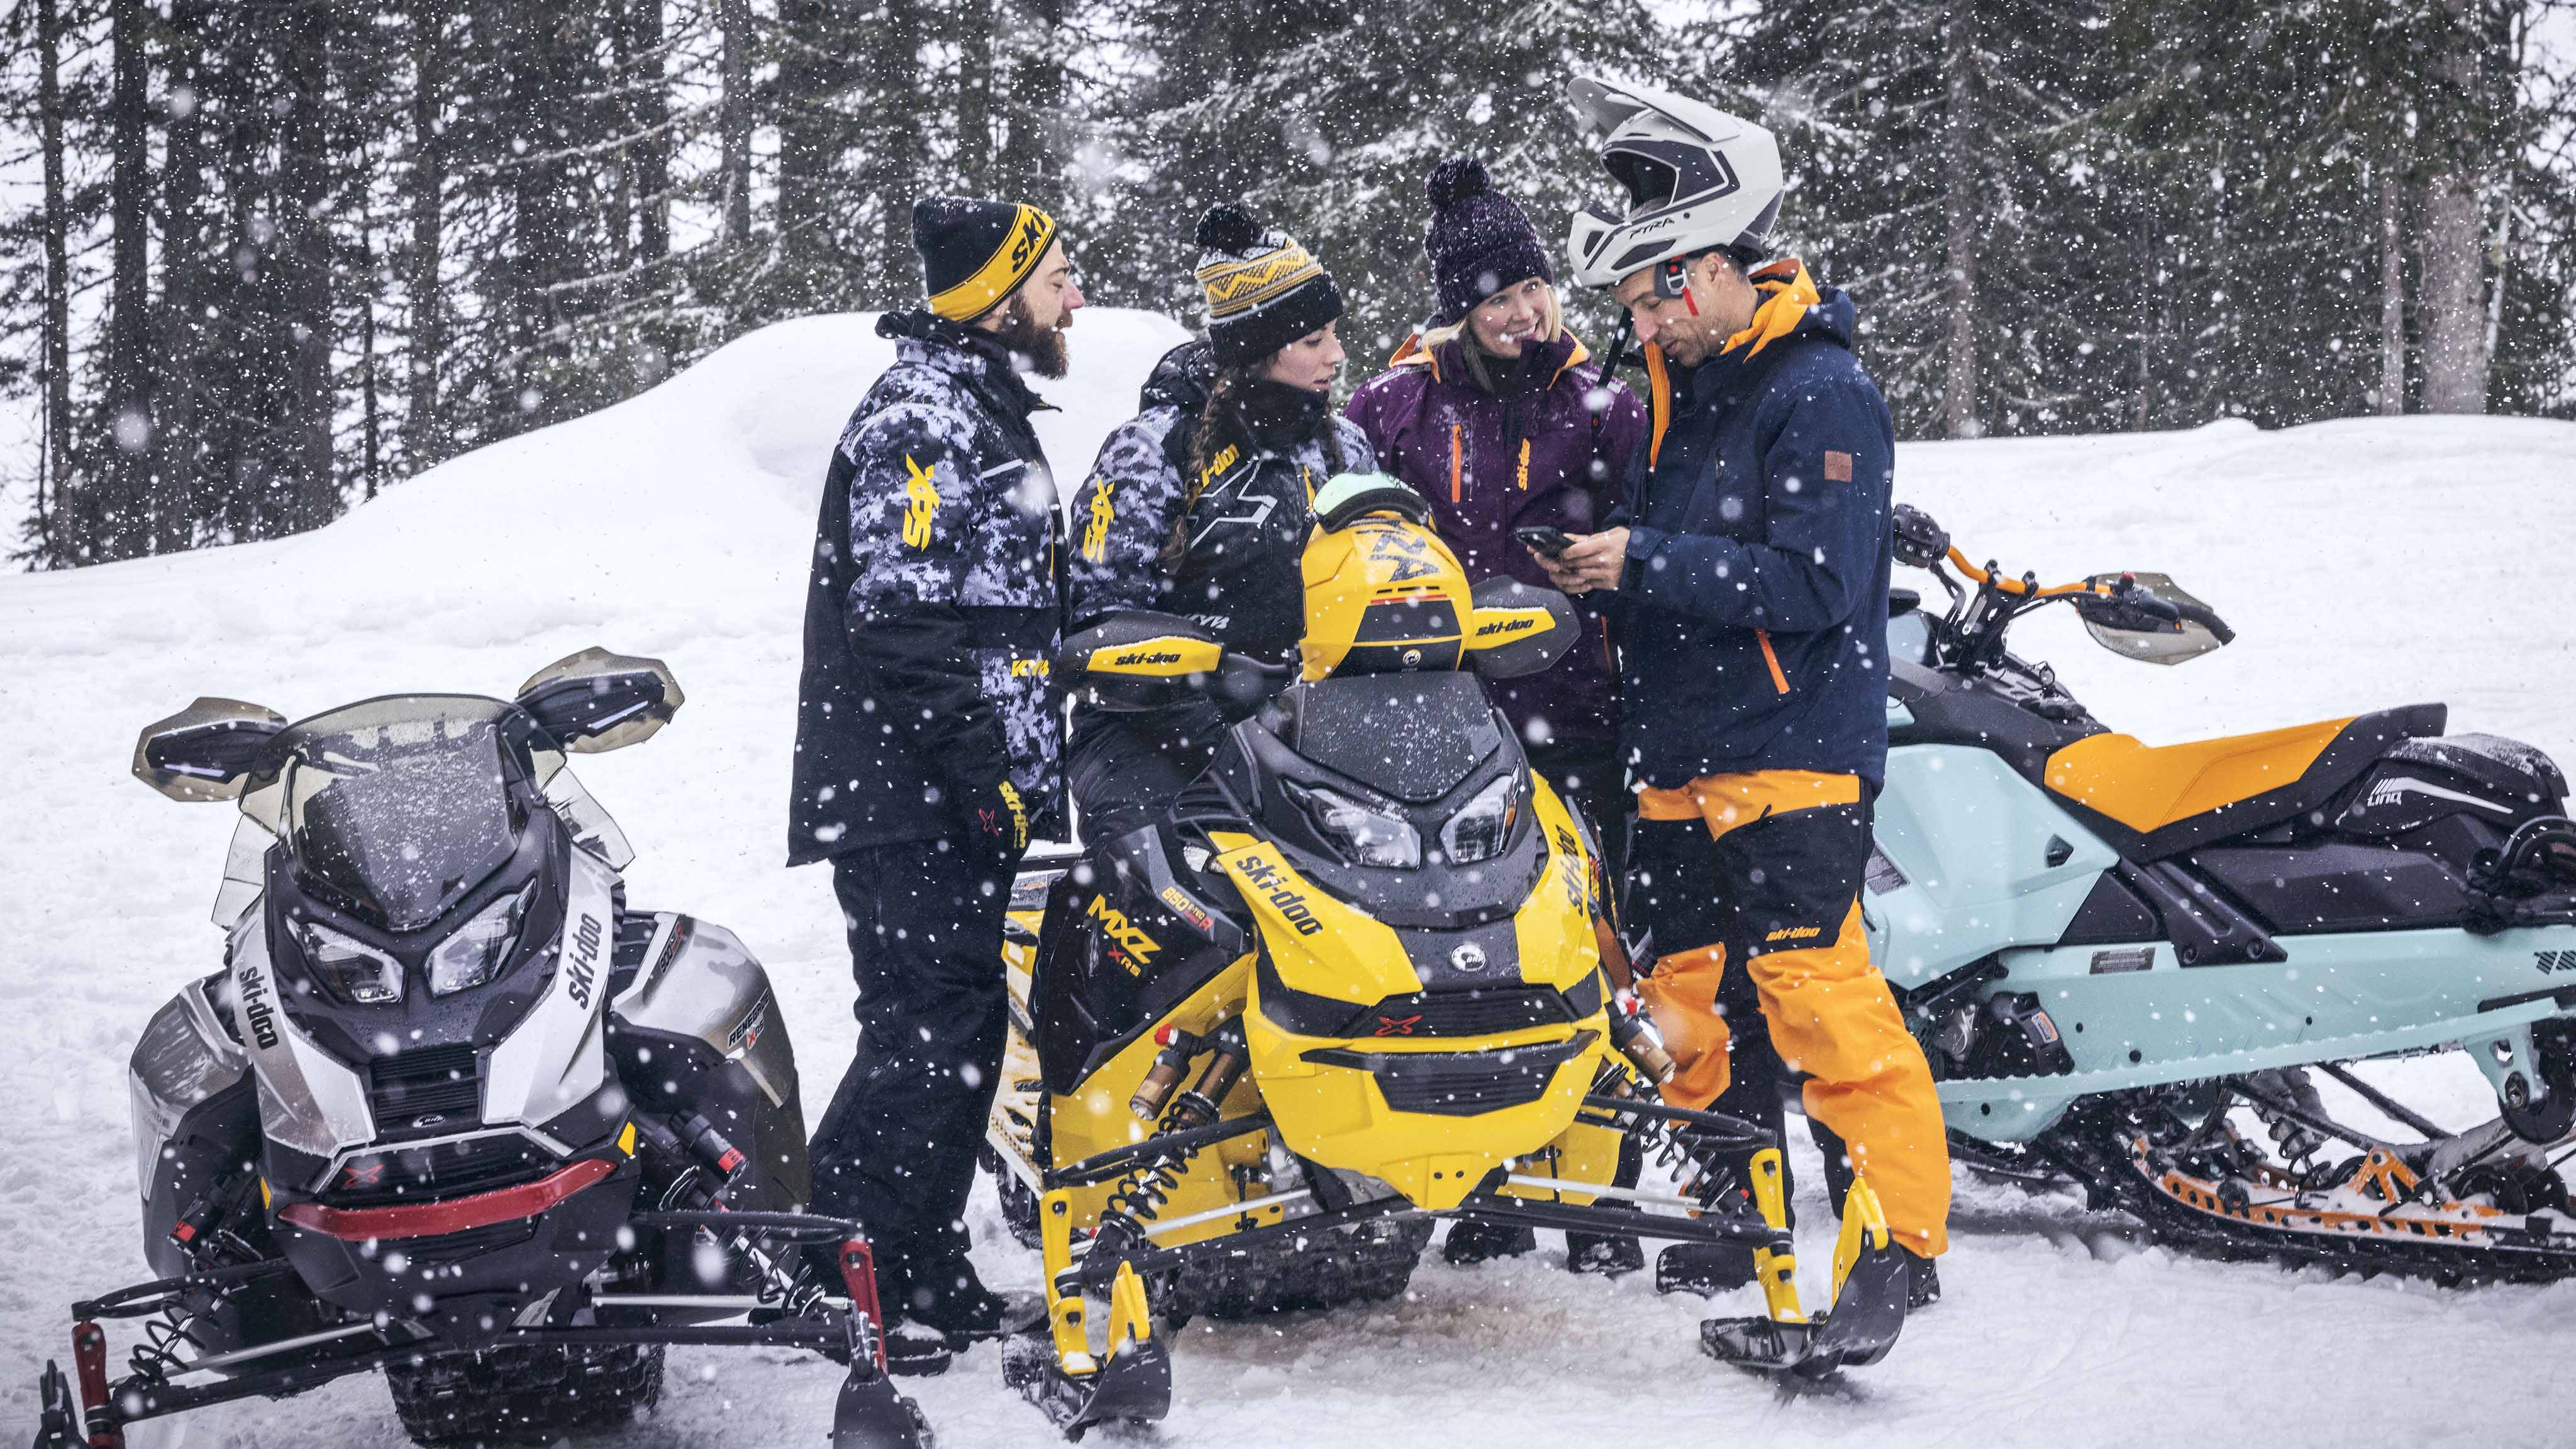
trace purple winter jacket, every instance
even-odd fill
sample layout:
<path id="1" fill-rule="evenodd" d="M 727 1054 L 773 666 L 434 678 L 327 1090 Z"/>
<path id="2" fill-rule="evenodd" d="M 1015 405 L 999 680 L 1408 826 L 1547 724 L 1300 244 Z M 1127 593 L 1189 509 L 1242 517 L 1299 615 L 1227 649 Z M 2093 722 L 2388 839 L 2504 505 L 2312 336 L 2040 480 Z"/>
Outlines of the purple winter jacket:
<path id="1" fill-rule="evenodd" d="M 1544 524 L 1572 533 L 1597 532 L 1619 501 L 1631 454 L 1643 440 L 1648 421 L 1640 400 L 1622 384 L 1601 385 L 1601 371 L 1569 331 L 1554 341 L 1526 349 L 1518 365 L 1488 361 L 1497 391 L 1485 392 L 1468 370 L 1462 339 L 1425 351 L 1418 338 L 1407 341 L 1387 371 L 1359 387 L 1345 411 L 1366 433 L 1380 465 L 1430 500 L 1436 525 L 1474 582 L 1501 573 L 1544 587 L 1548 577 L 1510 530 Z M 1615 746 L 1618 735 L 1610 625 L 1601 608 L 1577 599 L 1585 636 L 1552 670 L 1495 685 L 1496 702 L 1529 742 Z"/>

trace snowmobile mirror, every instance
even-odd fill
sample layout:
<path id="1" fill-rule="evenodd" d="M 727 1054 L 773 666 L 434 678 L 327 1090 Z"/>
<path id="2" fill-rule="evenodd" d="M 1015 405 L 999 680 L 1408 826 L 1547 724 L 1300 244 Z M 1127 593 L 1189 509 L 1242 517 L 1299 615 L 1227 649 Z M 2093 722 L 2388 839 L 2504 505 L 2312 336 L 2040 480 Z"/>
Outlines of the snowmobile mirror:
<path id="1" fill-rule="evenodd" d="M 1054 665 L 1067 686 L 1104 710 L 1128 712 L 1147 710 L 1174 703 L 1211 675 L 1222 675 L 1229 661 L 1220 643 L 1204 627 L 1182 616 L 1141 610 L 1117 613 L 1063 639 Z"/>
<path id="2" fill-rule="evenodd" d="M 615 654 L 594 646 L 539 670 L 519 690 L 514 701 L 569 753 L 599 753 L 642 742 L 660 729 L 686 700 L 671 670 L 662 661 Z"/>
<path id="3" fill-rule="evenodd" d="M 1467 640 L 1469 666 L 1479 675 L 1493 680 L 1537 674 L 1554 665 L 1572 645 L 1579 628 L 1570 600 L 1557 590 L 1533 586 L 1498 574 L 1476 584 L 1472 589 L 1473 612 Z"/>
<path id="4" fill-rule="evenodd" d="M 2208 606 L 2159 572 L 2093 576 L 2086 583 L 2112 592 L 2076 597 L 2075 607 L 2095 641 L 2114 652 L 2146 662 L 2170 666 L 2215 650 L 2234 639 L 2233 631 Z"/>
<path id="5" fill-rule="evenodd" d="M 131 769 L 136 777 L 173 800 L 192 801 L 238 799 L 269 742 L 287 726 L 284 717 L 265 707 L 228 699 L 201 697 L 178 713 L 145 727 L 139 736 Z"/>

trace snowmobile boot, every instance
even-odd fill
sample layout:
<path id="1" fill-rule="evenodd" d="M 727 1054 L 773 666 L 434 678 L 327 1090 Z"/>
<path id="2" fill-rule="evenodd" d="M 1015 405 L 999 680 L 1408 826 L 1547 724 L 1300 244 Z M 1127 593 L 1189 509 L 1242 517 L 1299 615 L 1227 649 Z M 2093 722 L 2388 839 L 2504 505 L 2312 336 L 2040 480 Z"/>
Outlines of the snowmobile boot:
<path id="1" fill-rule="evenodd" d="M 1616 1278 L 1643 1268 L 1644 1262 L 1641 1244 L 1635 1237 L 1624 1235 L 1599 1235 L 1569 1232 L 1566 1266 L 1569 1272 L 1584 1275 L 1598 1275 Z"/>
<path id="2" fill-rule="evenodd" d="M 1657 1257 L 1655 1286 L 1659 1294 L 1689 1292 L 1708 1298 L 1755 1282 L 1756 1270 L 1753 1249 L 1729 1243 L 1675 1243 L 1664 1248 Z"/>
<path id="3" fill-rule="evenodd" d="M 1045 1319 L 1044 1298 L 1030 1291 L 995 1293 L 984 1287 L 970 1261 L 962 1254 L 905 1264 L 898 1271 L 898 1292 L 889 1302 L 888 1313 L 902 1323 L 922 1326 L 942 1334 L 950 1350 L 960 1350 L 973 1342 L 1016 1335 L 1032 1330 Z"/>
<path id="4" fill-rule="evenodd" d="M 1907 1303 L 1909 1312 L 1920 1310 L 1938 1302 L 1942 1295 L 1936 1259 L 1914 1256 L 1909 1251 L 1909 1281 Z"/>
<path id="5" fill-rule="evenodd" d="M 1452 1224 L 1443 1245 L 1443 1258 L 1452 1265 L 1466 1266 L 1506 1257 L 1516 1257 L 1532 1251 L 1536 1248 L 1534 1229 L 1523 1225 L 1498 1225 L 1461 1220 Z"/>
<path id="6" fill-rule="evenodd" d="M 938 1328 L 897 1315 L 885 1325 L 883 1336 L 889 1375 L 905 1377 L 930 1377 L 945 1373 L 951 1365 L 953 1356 L 947 1335 Z"/>

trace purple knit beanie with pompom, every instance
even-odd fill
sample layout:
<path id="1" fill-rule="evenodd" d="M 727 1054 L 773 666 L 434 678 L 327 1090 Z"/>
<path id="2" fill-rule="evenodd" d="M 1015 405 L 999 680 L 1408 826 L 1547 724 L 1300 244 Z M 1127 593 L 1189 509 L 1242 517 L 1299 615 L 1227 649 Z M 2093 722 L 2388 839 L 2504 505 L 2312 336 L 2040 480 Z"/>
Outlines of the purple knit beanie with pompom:
<path id="1" fill-rule="evenodd" d="M 1484 299 L 1531 276 L 1555 283 L 1547 249 L 1519 204 L 1492 188 L 1484 163 L 1470 155 L 1445 160 L 1430 173 L 1425 189 L 1433 210 L 1424 241 L 1437 292 L 1437 307 L 1428 324 L 1439 328 L 1455 324 Z"/>

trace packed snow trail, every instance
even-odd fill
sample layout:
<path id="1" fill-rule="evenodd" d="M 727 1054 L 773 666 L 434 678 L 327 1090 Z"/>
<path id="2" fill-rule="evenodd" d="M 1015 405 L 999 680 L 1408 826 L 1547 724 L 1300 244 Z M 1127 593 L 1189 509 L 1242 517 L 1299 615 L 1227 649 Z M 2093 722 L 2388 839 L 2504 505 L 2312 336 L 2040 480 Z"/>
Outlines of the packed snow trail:
<path id="1" fill-rule="evenodd" d="M 641 853 L 629 876 L 636 905 L 685 909 L 735 929 L 769 965 L 800 1053 L 808 1112 L 819 1113 L 852 1047 L 847 960 L 826 875 L 780 867 L 806 557 L 824 462 L 850 408 L 890 354 L 863 317 L 836 315 L 767 328 L 629 403 L 453 460 L 310 536 L 0 583 L 0 741 L 17 772 L 0 865 L 12 941 L 0 979 L 17 1046 L 1 1061 L 0 1436 L 25 1441 L 40 1361 L 67 1357 L 68 1302 L 143 1276 L 123 1064 L 145 1019 L 184 979 L 216 969 L 221 937 L 207 922 L 235 812 L 172 804 L 127 775 L 136 730 L 204 693 L 258 701 L 293 717 L 382 692 L 508 692 L 539 666 L 590 644 L 667 659 L 690 702 L 648 745 L 576 765 Z M 1788 1398 L 1697 1353 L 1701 1316 L 1758 1311 L 1750 1294 L 1716 1306 L 1560 1272 L 1558 1252 L 1461 1271 L 1429 1259 L 1404 1303 L 1262 1324 L 1192 1325 L 1177 1348 L 1174 1414 L 1146 1443 L 1540 1446 L 1639 1432 L 1772 1445 L 2159 1444 L 2225 1424 L 2278 1444 L 2342 1441 L 2565 1445 L 2576 1382 L 2576 1285 L 2458 1291 L 2173 1258 L 2062 1197 L 2035 1200 L 1964 1176 L 1945 1299 L 1846 1392 Z M 2576 513 L 2576 424 L 2409 417 L 2262 433 L 2240 422 L 2180 433 L 1903 446 L 1897 496 L 1932 511 L 1970 556 L 2057 580 L 2114 568 L 2167 570 L 2240 631 L 2231 648 L 2170 671 L 2115 659 L 2058 610 L 2016 629 L 2017 652 L 2048 660 L 2106 723 L 2156 742 L 2272 727 L 2420 700 L 2449 701 L 2453 728 L 2514 735 L 2576 765 L 2576 636 L 2562 605 Z M 647 1448 L 819 1443 L 840 1375 L 798 1354 L 680 1349 L 653 1417 L 599 1443 Z M 1073 334 L 1077 377 L 1039 388 L 1065 410 L 1037 419 L 1066 493 L 1178 327 L 1165 319 L 1093 308 Z M 373 1378 L 137 1429 L 136 1445 L 392 1446 L 404 1440 Z M 1005 1391 L 989 1345 L 937 1380 L 908 1382 L 950 1449 L 1058 1442 L 1036 1412 Z M 2473 1069 L 2456 1059 L 2373 1068 L 2465 1124 L 2494 1110 Z M 1012 1246 L 979 1188 L 979 1259 L 996 1281 L 1034 1284 L 1035 1259 Z M 1811 1188 L 1802 1204 L 1813 1262 L 1826 1259 L 1825 1205 Z"/>

